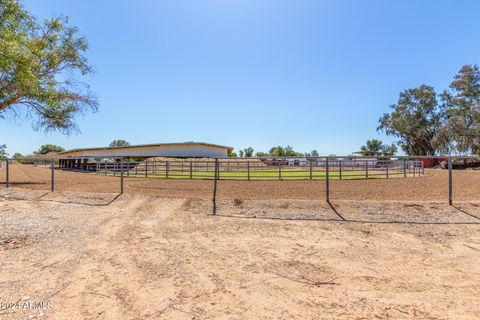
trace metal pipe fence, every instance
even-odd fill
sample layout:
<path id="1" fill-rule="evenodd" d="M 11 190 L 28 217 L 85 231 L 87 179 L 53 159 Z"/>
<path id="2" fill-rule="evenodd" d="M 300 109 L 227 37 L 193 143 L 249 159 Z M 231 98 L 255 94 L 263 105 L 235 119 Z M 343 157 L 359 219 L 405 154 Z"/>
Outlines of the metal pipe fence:
<path id="1" fill-rule="evenodd" d="M 160 178 L 169 179 L 208 179 L 231 180 L 326 180 L 327 159 L 311 159 L 300 162 L 271 160 L 264 161 L 260 160 L 240 160 L 218 161 L 218 169 L 216 165 L 216 160 L 211 160 L 187 161 L 183 160 L 161 161 L 148 160 L 142 161 L 123 161 L 123 168 L 118 161 L 105 161 L 97 162 L 95 171 L 99 174 L 117 176 L 122 172 L 128 177 Z M 353 160 L 328 160 L 328 178 L 335 180 L 386 178 L 417 176 L 424 174 L 424 166 L 422 161 L 412 160 L 395 160 L 355 159 Z M 214 174 L 218 170 L 218 175 Z"/>
<path id="2" fill-rule="evenodd" d="M 119 189 L 122 194 L 124 190 L 124 178 L 197 179 L 213 180 L 213 201 L 216 202 L 217 180 L 244 180 L 248 181 L 279 180 L 325 180 L 325 199 L 329 202 L 331 190 L 330 184 L 332 180 L 384 179 L 397 178 L 418 177 L 425 174 L 424 162 L 419 160 L 412 160 L 407 157 L 398 157 L 394 159 L 374 158 L 319 157 L 311 158 L 257 158 L 228 160 L 222 159 L 200 160 L 169 160 L 157 161 L 153 160 L 133 161 L 125 158 L 95 159 L 78 158 L 82 161 L 82 166 L 76 165 L 73 169 L 80 172 L 82 167 L 88 169 L 83 171 L 95 171 L 97 175 L 115 176 L 119 178 Z M 49 182 L 51 191 L 55 191 L 56 170 L 69 169 L 61 166 L 62 162 L 57 159 L 8 159 L 0 163 L 6 187 L 12 185 L 11 172 L 12 165 L 26 165 L 42 168 L 39 170 L 50 170 Z M 453 157 L 440 157 L 448 160 L 448 203 L 453 204 L 453 180 L 452 169 L 459 163 L 453 164 Z M 455 157 L 462 159 L 467 159 L 473 157 Z M 434 157 L 424 157 L 433 159 Z"/>

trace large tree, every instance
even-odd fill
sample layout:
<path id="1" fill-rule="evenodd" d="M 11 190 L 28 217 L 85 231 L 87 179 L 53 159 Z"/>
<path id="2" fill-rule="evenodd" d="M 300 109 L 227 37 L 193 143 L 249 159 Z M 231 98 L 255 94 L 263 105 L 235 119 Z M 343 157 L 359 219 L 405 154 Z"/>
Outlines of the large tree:
<path id="1" fill-rule="evenodd" d="M 35 151 L 34 150 L 34 154 L 47 154 L 51 152 L 55 152 L 55 153 L 64 151 L 65 150 L 64 148 L 57 145 L 51 144 L 45 144 L 40 147 L 39 150 Z"/>
<path id="2" fill-rule="evenodd" d="M 385 132 L 388 136 L 393 136 L 399 139 L 398 144 L 407 155 L 435 155 L 440 149 L 441 142 L 435 140 L 437 136 L 437 132 L 444 120 L 444 114 L 442 106 L 437 102 L 437 95 L 433 87 L 426 85 L 422 85 L 417 88 L 409 89 L 401 93 L 397 103 L 391 106 L 392 112 L 384 114 L 379 120 L 379 126 L 377 130 Z"/>
<path id="3" fill-rule="evenodd" d="M 450 152 L 454 149 L 460 153 L 480 154 L 480 70 L 478 65 L 464 65 L 455 76 L 453 81 L 450 85 L 450 90 L 445 91 L 440 95 L 444 105 L 447 120 L 439 132 L 439 140 L 442 144 L 443 149 Z"/>
<path id="4" fill-rule="evenodd" d="M 97 110 L 96 98 L 92 95 L 87 84 L 76 79 L 93 72 L 85 56 L 88 47 L 86 39 L 78 35 L 78 29 L 69 24 L 69 19 L 64 17 L 55 17 L 41 22 L 31 15 L 23 6 L 19 0 L 0 0 L 0 117 L 4 118 L 9 114 L 18 115 L 24 114 L 33 117 L 33 125 L 34 129 L 57 130 L 63 133 L 69 133 L 77 129 L 74 116 L 88 110 Z"/>

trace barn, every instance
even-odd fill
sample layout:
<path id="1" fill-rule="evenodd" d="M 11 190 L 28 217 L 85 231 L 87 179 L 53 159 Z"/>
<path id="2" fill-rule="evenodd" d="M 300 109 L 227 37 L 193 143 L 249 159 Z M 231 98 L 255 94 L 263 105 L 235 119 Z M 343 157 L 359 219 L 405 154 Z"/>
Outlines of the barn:
<path id="1" fill-rule="evenodd" d="M 69 150 L 58 153 L 59 162 L 61 167 L 72 168 L 80 167 L 81 164 L 86 164 L 89 158 L 119 158 L 144 159 L 152 157 L 198 158 L 226 158 L 232 152 L 233 148 L 231 147 L 201 142 L 183 142 L 181 143 L 164 143 L 150 144 L 134 145 L 118 147 L 105 147 L 83 148 Z"/>

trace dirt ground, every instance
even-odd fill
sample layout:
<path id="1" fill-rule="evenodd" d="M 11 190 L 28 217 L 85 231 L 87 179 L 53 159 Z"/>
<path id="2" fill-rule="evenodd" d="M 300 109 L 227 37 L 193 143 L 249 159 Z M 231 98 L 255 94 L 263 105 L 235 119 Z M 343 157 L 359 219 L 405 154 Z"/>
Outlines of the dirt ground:
<path id="1" fill-rule="evenodd" d="M 401 202 L 335 201 L 332 208 L 320 200 L 245 200 L 242 204 L 224 199 L 217 216 L 211 216 L 211 201 L 192 198 L 166 198 L 133 194 L 126 195 L 70 192 L 49 192 L 19 188 L 4 189 L 0 190 L 0 318 L 5 319 L 346 319 L 480 319 L 480 285 L 480 204 L 472 202 L 450 207 L 438 202 L 411 203 Z"/>

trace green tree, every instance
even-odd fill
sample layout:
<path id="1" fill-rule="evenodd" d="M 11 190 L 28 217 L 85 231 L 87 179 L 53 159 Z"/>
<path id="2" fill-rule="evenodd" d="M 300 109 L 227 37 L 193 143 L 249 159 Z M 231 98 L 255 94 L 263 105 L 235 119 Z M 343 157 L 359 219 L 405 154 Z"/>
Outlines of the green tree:
<path id="1" fill-rule="evenodd" d="M 440 95 L 443 102 L 447 120 L 440 130 L 437 141 L 445 151 L 453 151 L 453 149 L 460 153 L 480 154 L 480 70 L 478 65 L 464 65 L 455 76 L 453 81 L 450 85 L 450 90 L 446 90 Z"/>
<path id="2" fill-rule="evenodd" d="M 23 7 L 19 0 L 0 0 L 0 117 L 5 118 L 8 112 L 15 114 L 23 113 L 34 116 L 33 129 L 56 130 L 67 134 L 76 129 L 75 116 L 88 110 L 97 111 L 96 98 L 92 95 L 87 84 L 76 79 L 78 75 L 84 76 L 93 72 L 85 56 L 88 46 L 86 39 L 78 35 L 78 28 L 69 25 L 69 19 L 65 17 L 56 17 L 39 22 Z"/>
<path id="3" fill-rule="evenodd" d="M 437 96 L 432 86 L 422 85 L 420 87 L 406 90 L 400 94 L 398 102 L 391 106 L 392 112 L 384 114 L 379 120 L 379 126 L 377 130 L 385 132 L 387 135 L 399 138 L 398 144 L 407 155 L 435 155 L 440 149 L 440 143 L 436 140 L 438 131 L 444 120 L 444 114 L 442 106 L 438 105 Z"/>
<path id="4" fill-rule="evenodd" d="M 59 146 L 51 144 L 45 144 L 40 147 L 39 150 L 35 151 L 34 150 L 34 154 L 47 154 L 51 152 L 61 152 L 65 150 L 65 149 Z"/>
<path id="5" fill-rule="evenodd" d="M 233 152 L 229 153 L 228 157 L 237 158 L 238 156 L 238 154 L 236 152 L 232 151 Z"/>
<path id="6" fill-rule="evenodd" d="M 318 151 L 314 149 L 314 150 L 311 151 L 310 156 L 313 157 L 319 157 L 319 153 Z"/>
<path id="7" fill-rule="evenodd" d="M 285 149 L 281 146 L 275 146 L 277 147 L 272 147 L 269 151 L 269 155 L 272 156 L 276 156 L 281 157 L 286 155 L 285 153 Z"/>
<path id="8" fill-rule="evenodd" d="M 16 152 L 15 154 L 14 152 L 13 159 L 20 159 L 24 157 L 21 153 Z"/>
<path id="9" fill-rule="evenodd" d="M 254 153 L 254 149 L 252 147 L 248 147 L 248 148 L 243 149 L 243 153 L 245 157 L 253 157 Z"/>
<path id="10" fill-rule="evenodd" d="M 256 152 L 255 155 L 255 157 L 268 157 L 269 155 L 269 153 L 265 152 Z"/>
<path id="11" fill-rule="evenodd" d="M 273 147 L 270 149 L 269 154 L 271 156 L 279 157 L 292 156 L 302 156 L 305 154 L 298 152 L 294 151 L 292 147 L 288 145 L 285 147 L 279 146 Z"/>
<path id="12" fill-rule="evenodd" d="M 393 143 L 390 145 L 383 145 L 382 148 L 382 153 L 386 155 L 394 155 L 396 154 L 398 150 L 397 146 Z"/>
<path id="13" fill-rule="evenodd" d="M 380 152 L 382 150 L 383 146 L 383 142 L 379 140 L 375 139 L 370 139 L 372 140 L 367 140 L 366 145 L 361 146 L 361 150 L 364 151 L 370 151 L 372 154 L 373 155 Z"/>
<path id="14" fill-rule="evenodd" d="M 116 140 L 112 141 L 109 145 L 109 147 L 119 147 L 128 146 L 131 144 L 125 140 L 123 140 L 119 139 L 121 140 Z"/>
<path id="15" fill-rule="evenodd" d="M 384 144 L 381 140 L 373 139 L 369 139 L 371 140 L 367 140 L 366 145 L 361 146 L 361 150 L 365 152 L 365 155 L 369 156 L 384 155 L 392 155 L 396 154 L 397 150 L 397 146 L 394 144 L 388 145 Z"/>
<path id="16" fill-rule="evenodd" d="M 6 160 L 8 156 L 8 153 L 6 151 L 7 147 L 6 144 L 2 144 L 4 145 L 0 145 L 0 160 Z"/>

